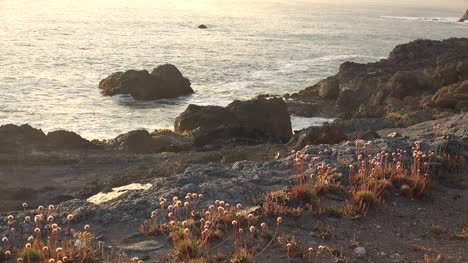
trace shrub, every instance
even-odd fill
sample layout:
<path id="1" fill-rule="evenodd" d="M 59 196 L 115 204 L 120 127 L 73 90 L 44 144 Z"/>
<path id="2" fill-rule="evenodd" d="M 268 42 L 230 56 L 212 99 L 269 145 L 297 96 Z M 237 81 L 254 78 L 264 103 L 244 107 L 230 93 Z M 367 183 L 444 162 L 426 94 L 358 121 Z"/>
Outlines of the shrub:
<path id="1" fill-rule="evenodd" d="M 39 262 L 41 258 L 41 254 L 39 250 L 32 248 L 25 248 L 19 253 L 19 257 L 23 258 L 25 262 Z"/>

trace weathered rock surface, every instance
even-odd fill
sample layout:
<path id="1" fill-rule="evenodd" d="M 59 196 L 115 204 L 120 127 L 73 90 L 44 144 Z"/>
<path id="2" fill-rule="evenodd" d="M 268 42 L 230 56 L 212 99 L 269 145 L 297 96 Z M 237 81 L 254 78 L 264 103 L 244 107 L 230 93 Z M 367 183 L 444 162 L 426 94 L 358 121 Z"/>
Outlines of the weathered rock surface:
<path id="1" fill-rule="evenodd" d="M 116 72 L 99 82 L 99 86 L 103 95 L 112 96 L 118 94 L 128 94 L 138 100 L 151 100 L 175 98 L 181 96 L 185 96 L 194 93 L 189 80 L 183 76 L 181 72 L 173 65 L 169 64 L 165 64 L 157 67 L 150 73 L 146 70 L 129 70 L 125 72 Z"/>
<path id="2" fill-rule="evenodd" d="M 438 90 L 430 99 L 428 103 L 429 106 L 436 107 L 452 109 L 462 111 L 468 111 L 468 80 L 456 83 L 449 86 L 444 87 Z"/>

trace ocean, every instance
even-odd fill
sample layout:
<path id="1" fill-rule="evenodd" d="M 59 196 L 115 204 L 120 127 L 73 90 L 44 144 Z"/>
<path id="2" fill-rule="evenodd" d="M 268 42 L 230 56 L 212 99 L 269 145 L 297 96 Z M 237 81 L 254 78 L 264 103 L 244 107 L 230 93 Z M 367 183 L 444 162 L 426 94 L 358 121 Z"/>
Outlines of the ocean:
<path id="1" fill-rule="evenodd" d="M 269 0 L 257 1 L 235 0 L 132 0 L 0 0 L 0 125 L 10 123 L 19 124 L 28 123 L 47 132 L 59 129 L 71 130 L 89 139 L 111 138 L 134 129 L 147 129 L 172 128 L 174 120 L 189 104 L 210 105 L 226 105 L 237 99 L 249 99 L 261 94 L 283 94 L 296 92 L 336 73 L 340 64 L 346 61 L 366 63 L 385 58 L 395 45 L 405 43 L 419 38 L 442 39 L 453 37 L 468 37 L 468 23 L 456 23 L 468 7 L 468 2 L 426 1 L 405 2 L 383 1 L 362 2 L 350 1 L 303 1 Z M 174 64 L 190 80 L 196 93 L 192 96 L 160 101 L 136 101 L 131 97 L 122 95 L 111 97 L 102 96 L 97 86 L 100 80 L 114 72 L 130 69 L 151 69 L 165 63 Z M 292 117 L 293 129 L 322 124 L 327 119 Z M 208 26 L 207 30 L 197 29 L 200 23 Z"/>

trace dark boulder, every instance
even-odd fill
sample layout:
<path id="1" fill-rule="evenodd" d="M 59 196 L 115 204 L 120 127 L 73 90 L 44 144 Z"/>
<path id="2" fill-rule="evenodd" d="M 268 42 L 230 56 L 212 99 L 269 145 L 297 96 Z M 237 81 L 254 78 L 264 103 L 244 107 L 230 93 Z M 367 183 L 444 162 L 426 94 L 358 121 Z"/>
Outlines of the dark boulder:
<path id="1" fill-rule="evenodd" d="M 202 24 L 197 27 L 200 29 L 207 29 L 208 27 L 206 25 Z"/>
<path id="2" fill-rule="evenodd" d="M 111 143 L 114 149 L 125 152 L 134 153 L 154 153 L 154 142 L 152 137 L 147 130 L 135 130 L 124 134 L 122 134 L 115 138 Z"/>
<path id="3" fill-rule="evenodd" d="M 36 129 L 27 124 L 19 126 L 12 124 L 8 124 L 0 126 L 0 152 L 6 153 L 10 153 L 17 152 L 27 149 L 31 150 L 45 147 L 47 143 L 47 138 L 45 134 L 40 129 Z"/>
<path id="4" fill-rule="evenodd" d="M 174 125 L 174 130 L 177 132 L 185 132 L 194 130 L 198 128 L 203 130 L 212 129 L 222 126 L 239 126 L 240 122 L 238 118 L 231 112 L 227 109 L 223 107 L 219 106 L 201 106 L 190 104 L 183 113 L 180 114 L 176 119 Z"/>
<path id="5" fill-rule="evenodd" d="M 256 129 L 268 136 L 280 138 L 287 141 L 292 136 L 292 128 L 289 114 L 286 103 L 280 98 L 259 98 L 254 100 L 241 101 L 237 100 L 228 105 L 226 108 L 236 116 L 240 121 L 240 126 Z"/>
<path id="6" fill-rule="evenodd" d="M 155 133 L 151 134 L 145 130 L 135 130 L 118 136 L 110 142 L 111 148 L 119 151 L 131 153 L 141 153 L 146 154 L 150 153 L 173 152 L 177 152 L 189 149 L 193 144 L 192 139 L 189 137 L 177 134 L 170 131 L 163 133 Z"/>
<path id="7" fill-rule="evenodd" d="M 47 139 L 50 146 L 54 149 L 62 150 L 81 149 L 91 149 L 97 147 L 93 143 L 83 138 L 79 135 L 73 132 L 64 130 L 56 130 L 58 131 L 49 132 L 47 135 Z"/>
<path id="8" fill-rule="evenodd" d="M 259 130 L 247 127 L 243 127 L 239 126 L 236 127 L 232 126 L 227 127 L 219 127 L 214 129 L 206 130 L 201 130 L 197 131 L 194 135 L 194 146 L 201 147 L 207 145 L 225 145 L 234 144 L 253 145 L 265 143 L 269 142 L 274 143 L 281 142 L 276 138 L 268 136 Z"/>
<path id="9" fill-rule="evenodd" d="M 174 66 L 170 64 L 166 64 L 157 67 L 150 73 L 146 70 L 129 70 L 125 72 L 116 72 L 99 82 L 99 86 L 103 95 L 112 96 L 118 94 L 128 94 L 138 100 L 150 100 L 175 98 L 181 96 L 189 95 L 194 93 L 189 80 L 183 76 L 181 72 Z"/>
<path id="10" fill-rule="evenodd" d="M 347 139 L 343 132 L 335 126 L 326 123 L 320 127 L 316 126 L 313 126 L 303 130 L 294 138 L 288 143 L 295 150 L 299 150 L 303 148 L 307 145 L 332 144 L 337 144 L 347 140 Z"/>

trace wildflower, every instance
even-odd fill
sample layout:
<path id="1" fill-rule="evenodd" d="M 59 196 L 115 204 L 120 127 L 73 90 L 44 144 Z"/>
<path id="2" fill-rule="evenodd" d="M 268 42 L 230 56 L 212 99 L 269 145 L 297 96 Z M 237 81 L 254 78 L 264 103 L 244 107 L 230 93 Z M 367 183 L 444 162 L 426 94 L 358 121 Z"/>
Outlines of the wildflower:
<path id="1" fill-rule="evenodd" d="M 169 205 L 168 208 L 169 211 L 172 211 L 174 207 L 173 205 Z"/>
<path id="2" fill-rule="evenodd" d="M 176 195 L 175 197 L 174 195 L 173 200 L 174 203 L 178 201 L 178 197 Z"/>
<path id="3" fill-rule="evenodd" d="M 134 257 L 131 259 L 134 263 L 138 263 L 139 260 L 138 257 Z"/>
<path id="4" fill-rule="evenodd" d="M 214 210 L 215 208 L 215 206 L 214 205 L 210 205 L 209 208 L 209 210 Z"/>
<path id="5" fill-rule="evenodd" d="M 59 253 L 63 252 L 63 249 L 60 247 L 59 246 L 56 250 L 57 253 Z"/>
<path id="6" fill-rule="evenodd" d="M 40 228 L 35 228 L 34 231 L 36 234 L 40 233 L 41 232 Z"/>
<path id="7" fill-rule="evenodd" d="M 199 194 L 198 197 L 200 199 L 204 198 L 203 197 L 203 194 Z"/>
<path id="8" fill-rule="evenodd" d="M 171 225 L 175 225 L 175 222 L 176 221 L 172 220 L 168 223 Z"/>
<path id="9" fill-rule="evenodd" d="M 154 219 L 155 219 L 157 214 L 156 211 L 152 211 L 151 214 L 151 218 Z"/>
<path id="10" fill-rule="evenodd" d="M 15 218 L 11 215 L 9 215 L 7 218 L 8 221 L 11 221 Z"/>
<path id="11" fill-rule="evenodd" d="M 184 207 L 189 207 L 189 202 L 185 202 L 184 205 Z"/>
<path id="12" fill-rule="evenodd" d="M 23 263 L 24 262 L 22 258 L 18 258 L 17 261 L 19 263 Z"/>
<path id="13" fill-rule="evenodd" d="M 177 207 L 181 207 L 182 206 L 182 202 L 181 201 L 177 201 L 176 203 Z"/>
<path id="14" fill-rule="evenodd" d="M 185 234 L 188 235 L 190 234 L 190 229 L 189 228 L 185 228 L 184 231 Z"/>
<path id="15" fill-rule="evenodd" d="M 291 243 L 287 243 L 286 247 L 289 249 L 291 247 Z"/>
<path id="16" fill-rule="evenodd" d="M 46 246 L 44 246 L 42 250 L 45 252 L 47 252 L 49 248 Z"/>
<path id="17" fill-rule="evenodd" d="M 253 218 L 253 214 L 249 213 L 251 214 L 248 214 L 248 218 L 249 220 Z"/>
<path id="18" fill-rule="evenodd" d="M 261 223 L 261 228 L 264 229 L 267 227 L 266 223 Z"/>
<path id="19" fill-rule="evenodd" d="M 224 208 L 220 206 L 218 208 L 218 212 L 223 213 L 224 212 Z"/>
<path id="20" fill-rule="evenodd" d="M 25 246 L 26 249 L 29 249 L 33 246 L 29 243 L 27 243 Z"/>
<path id="21" fill-rule="evenodd" d="M 5 256 L 7 257 L 11 255 L 11 252 L 8 250 L 4 252 Z"/>
<path id="22" fill-rule="evenodd" d="M 31 219 L 30 216 L 26 216 L 25 218 L 25 222 L 30 222 Z"/>
<path id="23" fill-rule="evenodd" d="M 67 258 L 66 256 L 62 258 L 62 261 L 65 262 L 68 260 L 68 256 Z"/>
<path id="24" fill-rule="evenodd" d="M 281 218 L 283 217 L 278 217 L 276 221 L 277 221 L 277 224 L 281 224 L 283 219 Z"/>
<path id="25" fill-rule="evenodd" d="M 255 232 L 256 229 L 255 226 L 251 226 L 249 229 L 249 230 L 251 233 Z"/>
<path id="26" fill-rule="evenodd" d="M 52 216 L 48 216 L 47 220 L 48 222 L 52 222 L 54 219 L 54 217 Z"/>
<path id="27" fill-rule="evenodd" d="M 240 229 L 238 230 L 241 235 L 243 233 L 243 229 L 242 228 L 238 228 Z"/>
<path id="28" fill-rule="evenodd" d="M 51 260 L 50 258 L 48 262 L 51 263 L 55 263 L 55 259 L 51 258 Z"/>
<path id="29" fill-rule="evenodd" d="M 242 207 L 242 205 L 240 203 L 236 205 L 237 210 L 238 209 L 241 209 Z"/>
<path id="30" fill-rule="evenodd" d="M 168 212 L 168 217 L 171 218 L 173 217 L 173 213 L 171 211 L 169 214 Z"/>
<path id="31" fill-rule="evenodd" d="M 192 198 L 195 199 L 196 199 L 198 195 L 196 193 L 192 193 Z"/>
<path id="32" fill-rule="evenodd" d="M 48 210 L 52 210 L 51 211 L 55 209 L 54 205 L 49 205 L 48 208 Z"/>
<path id="33" fill-rule="evenodd" d="M 70 221 L 72 220 L 74 216 L 71 214 L 70 213 L 67 217 L 67 220 Z"/>
<path id="34" fill-rule="evenodd" d="M 313 252 L 313 248 L 311 247 L 309 248 L 308 249 L 308 250 L 310 253 Z"/>
<path id="35" fill-rule="evenodd" d="M 232 223 L 233 226 L 236 226 L 238 222 L 235 220 L 233 220 Z"/>
<path id="36" fill-rule="evenodd" d="M 44 206 L 38 206 L 38 210 L 41 211 L 45 210 L 44 209 Z"/>
<path id="37" fill-rule="evenodd" d="M 91 230 L 90 229 L 90 224 L 89 226 L 88 224 L 84 226 L 84 230 L 87 231 Z"/>
<path id="38" fill-rule="evenodd" d="M 11 228 L 10 230 L 11 232 L 15 232 L 15 228 Z"/>
<path id="39" fill-rule="evenodd" d="M 28 206 L 28 205 L 26 202 L 22 204 L 22 206 L 25 210 Z"/>
<path id="40" fill-rule="evenodd" d="M 28 237 L 28 242 L 32 243 L 34 240 L 35 239 L 31 236 Z"/>
<path id="41" fill-rule="evenodd" d="M 8 242 L 8 238 L 7 237 L 3 237 L 2 240 L 3 243 L 7 243 Z"/>

